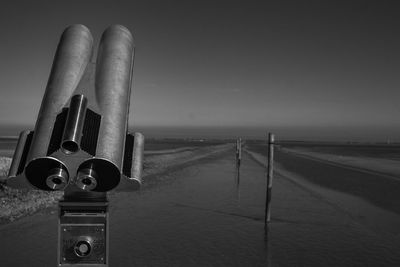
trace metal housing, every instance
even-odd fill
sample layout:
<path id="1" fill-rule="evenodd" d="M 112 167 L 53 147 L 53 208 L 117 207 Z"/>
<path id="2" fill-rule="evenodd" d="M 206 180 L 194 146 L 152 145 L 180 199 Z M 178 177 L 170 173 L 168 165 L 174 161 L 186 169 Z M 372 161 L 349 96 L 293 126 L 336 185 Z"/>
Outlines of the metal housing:
<path id="1" fill-rule="evenodd" d="M 129 30 L 120 25 L 114 25 L 105 30 L 100 41 L 96 62 L 90 62 L 93 52 L 93 39 L 89 30 L 84 25 L 72 25 L 64 31 L 59 42 L 48 82 L 37 119 L 34 131 L 26 131 L 21 134 L 9 173 L 10 181 L 25 176 L 30 185 L 43 190 L 66 190 L 67 195 L 86 195 L 79 192 L 105 192 L 114 189 L 119 183 L 122 176 L 135 183 L 135 189 L 139 188 L 141 171 L 143 144 L 143 137 L 140 133 L 135 139 L 136 150 L 126 143 L 127 135 L 134 52 L 134 40 Z M 138 161 L 128 163 L 129 159 Z"/>

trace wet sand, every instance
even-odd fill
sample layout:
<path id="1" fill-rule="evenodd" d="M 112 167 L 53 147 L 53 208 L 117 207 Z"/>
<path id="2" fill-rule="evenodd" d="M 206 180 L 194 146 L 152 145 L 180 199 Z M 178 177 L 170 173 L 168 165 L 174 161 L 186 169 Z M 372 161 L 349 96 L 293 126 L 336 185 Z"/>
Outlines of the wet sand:
<path id="1" fill-rule="evenodd" d="M 315 148 L 296 147 L 298 148 L 283 148 L 279 150 L 282 152 L 286 152 L 315 160 L 321 160 L 326 163 L 329 162 L 333 164 L 342 165 L 342 167 L 356 168 L 357 171 L 362 171 L 366 172 L 371 171 L 375 173 L 378 173 L 396 178 L 400 180 L 400 161 L 398 157 L 399 153 L 397 146 L 395 151 L 396 153 L 390 154 L 390 148 L 387 149 L 389 153 L 381 155 L 378 154 L 374 156 L 372 151 L 361 150 L 359 154 L 356 154 L 354 150 L 349 149 L 349 155 L 346 155 L 346 149 L 342 149 L 341 153 L 332 149 L 332 153 L 328 153 L 329 149 L 322 150 L 325 152 L 317 152 Z M 382 148 L 381 154 L 384 150 Z M 355 154 L 351 154 L 352 151 Z"/>
<path id="2" fill-rule="evenodd" d="M 239 178 L 235 168 L 234 150 L 230 150 L 225 153 L 214 154 L 191 165 L 164 173 L 158 177 L 156 186 L 151 186 L 140 192 L 127 192 L 115 193 L 110 196 L 111 205 L 110 216 L 110 266 L 312 266 L 399 266 L 400 256 L 398 249 L 400 242 L 397 237 L 389 238 L 378 231 L 373 230 L 342 206 L 319 194 L 318 188 L 311 188 L 300 179 L 294 179 L 277 172 L 274 180 L 271 224 L 267 236 L 264 230 L 265 168 L 244 153 Z M 9 225 L 0 226 L 2 240 L 0 249 L 4 266 L 19 266 L 28 264 L 32 266 L 54 266 L 56 262 L 56 247 L 57 215 L 47 212 L 39 213 Z M 359 202 L 365 206 L 368 202 Z M 352 194 L 341 192 L 347 196 Z M 18 258 L 14 255 L 18 250 Z M 308 165 L 308 170 L 314 169 Z"/>
<path id="3" fill-rule="evenodd" d="M 347 217 L 352 223 L 356 225 L 355 229 L 348 229 L 347 235 L 353 235 L 361 230 L 366 231 L 374 240 L 369 241 L 379 245 L 384 250 L 376 251 L 370 243 L 364 243 L 360 237 L 360 243 L 354 245 L 354 252 L 357 252 L 356 246 L 366 250 L 366 258 L 359 263 L 343 261 L 336 266 L 399 266 L 400 253 L 394 250 L 400 245 L 400 215 L 396 209 L 400 204 L 400 198 L 396 194 L 399 188 L 400 181 L 381 174 L 372 172 L 366 173 L 363 169 L 359 171 L 355 168 L 350 168 L 346 166 L 334 165 L 330 162 L 301 156 L 292 153 L 276 151 L 275 156 L 275 176 L 282 179 L 294 184 L 313 195 L 318 203 L 311 203 L 305 206 L 301 201 L 293 205 L 293 209 L 298 204 L 299 211 L 304 213 L 304 219 L 310 217 L 310 211 L 314 210 L 318 204 L 324 203 L 340 215 L 331 221 Z M 266 156 L 249 152 L 260 164 L 265 165 Z M 317 213 L 312 212 L 311 216 L 317 216 L 324 219 L 324 212 Z M 274 181 L 275 185 L 273 189 L 274 195 L 280 190 L 275 187 L 280 184 Z M 336 234 L 332 235 L 327 231 L 327 237 L 336 238 Z M 383 262 L 375 261 L 370 258 L 381 258 Z M 351 251 L 351 246 L 344 248 Z M 311 234 L 315 237 L 319 235 L 315 233 Z M 334 253 L 336 249 L 332 248 L 332 253 Z M 275 204 L 276 198 L 272 197 Z M 372 251 L 367 252 L 368 248 Z M 388 260 L 391 256 L 392 260 Z"/>
<path id="4" fill-rule="evenodd" d="M 50 208 L 56 206 L 58 200 L 62 197 L 63 193 L 59 191 L 55 192 L 50 192 L 38 190 L 33 190 L 29 184 L 22 180 L 14 180 L 6 181 L 6 177 L 11 162 L 11 158 L 5 157 L 0 157 L 0 182 L 6 182 L 8 186 L 4 187 L 0 184 L 0 200 L 1 204 L 0 211 L 0 224 L 14 221 L 20 218 L 34 213 L 42 209 Z M 197 160 L 216 154 L 231 148 L 233 144 L 224 144 L 210 145 L 202 144 L 202 146 L 192 147 L 186 147 L 164 150 L 158 150 L 159 153 L 153 154 L 145 152 L 145 157 L 143 175 L 145 177 L 142 188 L 157 184 L 157 174 L 159 174 L 191 164 Z M 120 184 L 115 191 L 125 191 L 130 190 L 132 184 L 125 180 L 121 180 Z M 174 143 L 173 146 L 178 146 L 179 144 Z"/>
<path id="5" fill-rule="evenodd" d="M 374 171 L 366 172 L 362 169 L 357 171 L 357 168 L 348 168 L 344 166 L 333 165 L 329 162 L 325 162 L 317 159 L 301 157 L 291 153 L 278 151 L 275 157 L 276 161 L 286 170 L 295 173 L 307 181 L 325 188 L 331 189 L 340 192 L 359 197 L 380 208 L 400 215 L 400 179 L 393 177 L 389 177 Z"/>

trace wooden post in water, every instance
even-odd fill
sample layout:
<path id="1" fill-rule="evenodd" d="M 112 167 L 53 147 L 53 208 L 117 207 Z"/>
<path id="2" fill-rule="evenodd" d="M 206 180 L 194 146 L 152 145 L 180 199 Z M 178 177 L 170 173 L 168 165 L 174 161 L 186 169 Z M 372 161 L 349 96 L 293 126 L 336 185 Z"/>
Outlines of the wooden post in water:
<path id="1" fill-rule="evenodd" d="M 239 149 L 238 153 L 239 165 L 241 161 L 242 149 L 242 141 L 240 137 L 239 140 Z"/>
<path id="2" fill-rule="evenodd" d="M 273 172 L 273 167 L 274 147 L 274 134 L 270 133 L 268 133 L 268 155 L 267 172 L 266 193 L 265 216 L 265 226 L 268 226 L 267 225 L 270 220 L 270 207 L 272 190 Z"/>
<path id="3" fill-rule="evenodd" d="M 238 138 L 236 144 L 236 161 L 238 169 L 240 167 L 241 157 L 241 138 Z"/>

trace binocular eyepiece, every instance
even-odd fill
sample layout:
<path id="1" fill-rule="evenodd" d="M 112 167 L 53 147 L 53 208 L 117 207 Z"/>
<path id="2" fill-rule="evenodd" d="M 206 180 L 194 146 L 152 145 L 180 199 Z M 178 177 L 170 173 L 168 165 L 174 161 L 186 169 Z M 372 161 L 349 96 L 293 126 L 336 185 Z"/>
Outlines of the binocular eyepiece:
<path id="1" fill-rule="evenodd" d="M 31 186 L 44 190 L 63 190 L 70 186 L 83 191 L 106 192 L 116 187 L 122 178 L 131 181 L 135 189 L 140 187 L 143 157 L 144 137 L 139 133 L 131 134 L 127 132 L 134 52 L 134 44 L 132 34 L 124 27 L 116 24 L 105 30 L 101 38 L 95 63 L 91 61 L 93 50 L 93 39 L 89 30 L 84 25 L 72 25 L 63 32 L 54 59 L 48 82 L 37 119 L 34 131 L 23 131 L 20 136 L 9 173 L 9 179 L 24 175 Z"/>
<path id="2" fill-rule="evenodd" d="M 67 171 L 61 168 L 53 168 L 55 169 L 51 169 L 48 176 L 46 180 L 46 184 L 48 187 L 49 188 L 53 190 L 60 190 L 64 188 L 65 188 L 68 183 L 68 175 Z"/>

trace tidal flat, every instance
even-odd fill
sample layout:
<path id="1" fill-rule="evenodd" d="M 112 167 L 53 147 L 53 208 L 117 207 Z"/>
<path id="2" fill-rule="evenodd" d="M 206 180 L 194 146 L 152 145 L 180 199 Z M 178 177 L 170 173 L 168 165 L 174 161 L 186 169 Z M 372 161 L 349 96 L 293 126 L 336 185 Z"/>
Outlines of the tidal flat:
<path id="1" fill-rule="evenodd" d="M 63 193 L 58 191 L 50 192 L 39 190 L 22 188 L 13 188 L 7 185 L 7 174 L 11 164 L 13 151 L 16 145 L 16 140 L 11 138 L 0 139 L 0 201 L 1 205 L 0 212 L 0 224 L 9 223 L 26 216 L 33 214 L 38 211 L 45 209 L 55 209 L 57 202 L 62 198 Z M 178 140 L 174 139 L 162 140 L 153 139 L 148 141 L 145 151 L 145 157 L 143 171 L 144 180 L 142 185 L 145 187 L 149 185 L 153 179 L 150 178 L 158 173 L 189 163 L 232 146 L 220 141 L 207 142 L 194 140 Z M 119 189 L 114 190 L 119 192 Z"/>
<path id="2" fill-rule="evenodd" d="M 236 165 L 234 142 L 224 144 L 175 146 L 176 144 L 157 144 L 161 149 L 153 148 L 147 151 L 146 156 L 143 189 L 139 191 L 114 191 L 109 194 L 110 208 L 110 266 L 117 266 L 305 266 L 309 267 L 330 266 L 399 266 L 400 225 L 399 196 L 399 181 L 390 175 L 326 160 L 310 154 L 302 155 L 290 148 L 276 147 L 270 223 L 266 228 L 264 224 L 266 145 L 246 143 L 239 170 Z M 57 215 L 46 210 L 55 211 L 56 199 L 52 208 L 40 209 L 29 216 L 23 216 L 14 222 L 0 225 L 3 241 L 0 249 L 4 254 L 2 261 L 6 266 L 21 266 L 28 257 L 32 266 L 53 266 L 57 261 Z M 21 258 L 12 257 L 12 251 L 20 251 Z"/>

